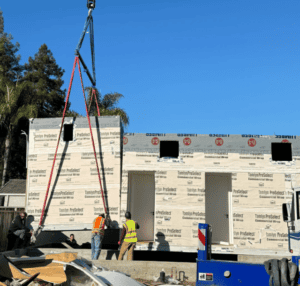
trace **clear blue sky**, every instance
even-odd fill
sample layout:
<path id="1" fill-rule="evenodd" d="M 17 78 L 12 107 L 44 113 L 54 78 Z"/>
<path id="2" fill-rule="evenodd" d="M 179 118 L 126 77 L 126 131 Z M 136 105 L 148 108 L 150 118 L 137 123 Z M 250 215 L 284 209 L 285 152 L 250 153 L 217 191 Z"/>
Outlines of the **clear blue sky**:
<path id="1" fill-rule="evenodd" d="M 235 0 L 127 0 L 103 1 L 97 0 L 93 15 L 94 19 L 97 86 L 103 94 L 110 92 L 118 92 L 124 95 L 119 104 L 129 114 L 130 124 L 126 131 L 138 133 L 258 134 L 271 135 L 295 135 L 300 134 L 300 58 L 299 54 L 300 32 L 300 0 L 279 1 L 275 0 Z M 21 44 L 20 52 L 23 63 L 36 53 L 44 42 L 52 52 L 57 62 L 65 70 L 64 79 L 66 89 L 69 83 L 74 59 L 74 51 L 78 42 L 88 12 L 85 0 L 45 1 L 32 0 L 24 1 L 1 1 L 0 6 L 4 16 L 5 31 L 12 34 L 15 40 Z M 83 98 L 80 87 L 78 72 L 76 74 L 71 95 L 71 109 L 85 115 Z M 89 38 L 86 38 L 82 52 L 84 59 L 90 64 Z M 87 77 L 84 78 L 85 86 L 89 85 Z"/>

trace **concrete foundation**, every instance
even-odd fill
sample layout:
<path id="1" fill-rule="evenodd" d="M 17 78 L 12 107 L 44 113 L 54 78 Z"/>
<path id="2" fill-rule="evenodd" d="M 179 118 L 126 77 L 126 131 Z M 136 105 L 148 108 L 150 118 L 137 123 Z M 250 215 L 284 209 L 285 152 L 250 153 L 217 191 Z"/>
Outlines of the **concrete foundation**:
<path id="1" fill-rule="evenodd" d="M 184 275 L 188 277 L 188 281 L 192 282 L 196 282 L 196 268 L 197 270 L 196 260 L 194 263 L 180 262 L 149 261 L 127 261 L 127 253 L 126 253 L 123 261 L 118 261 L 119 250 L 110 250 L 102 249 L 98 260 L 92 262 L 97 266 L 102 266 L 111 270 L 119 271 L 127 274 L 135 279 L 139 278 L 149 280 L 154 280 L 154 277 L 159 277 L 161 271 L 164 270 L 166 276 L 171 276 L 173 267 L 174 274 L 177 270 L 177 279 L 179 279 L 179 272 L 184 270 Z M 73 252 L 78 253 L 78 256 L 91 260 L 91 249 L 66 249 L 44 248 L 29 248 L 20 250 L 5 252 L 4 254 L 9 257 L 19 257 L 24 255 L 31 256 L 40 256 L 52 253 Z M 263 262 L 272 259 L 280 259 L 284 257 L 267 256 L 238 255 L 238 261 L 242 262 L 263 264 Z M 164 252 L 161 252 L 157 255 L 164 255 Z"/>

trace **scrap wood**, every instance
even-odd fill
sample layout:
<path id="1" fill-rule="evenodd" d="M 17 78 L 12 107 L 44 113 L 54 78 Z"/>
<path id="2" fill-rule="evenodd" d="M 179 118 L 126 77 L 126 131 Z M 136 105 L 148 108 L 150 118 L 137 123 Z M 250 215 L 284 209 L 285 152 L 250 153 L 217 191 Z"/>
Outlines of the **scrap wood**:
<path id="1" fill-rule="evenodd" d="M 0 275 L 7 278 L 12 278 L 17 279 L 28 280 L 31 276 L 37 274 L 35 273 L 40 272 L 38 279 L 48 282 L 56 284 L 60 284 L 67 281 L 67 278 L 64 269 L 64 265 L 59 263 L 53 263 L 51 258 L 47 263 L 47 261 L 43 261 L 36 263 L 33 265 L 27 264 L 25 260 L 23 264 L 23 268 L 18 267 L 4 255 L 0 255 Z M 62 256 L 62 259 L 68 260 L 72 260 L 76 259 L 77 255 L 71 253 L 71 255 Z M 57 256 L 54 257 L 57 258 Z"/>
<path id="2" fill-rule="evenodd" d="M 44 281 L 56 284 L 60 284 L 67 281 L 67 278 L 64 270 L 64 266 L 63 264 L 55 263 L 51 263 L 45 266 L 29 268 L 24 267 L 29 274 L 32 275 L 36 274 L 38 272 L 40 273 L 38 277 L 39 280 L 44 280 Z"/>
<path id="3" fill-rule="evenodd" d="M 11 271 L 12 275 L 12 277 L 16 279 L 20 279 L 24 280 L 25 279 L 29 279 L 31 276 L 22 269 L 17 267 L 13 264 L 9 262 L 9 267 Z"/>
<path id="4" fill-rule="evenodd" d="M 23 270 L 24 269 L 18 267 L 9 259 L 4 255 L 0 255 L 0 266 L 1 264 L 0 271 L 0 275 L 6 278 L 13 278 L 26 279 L 30 278 L 30 275 Z"/>
<path id="5" fill-rule="evenodd" d="M 73 261 L 77 259 L 77 257 L 78 253 L 69 253 L 65 252 L 65 253 L 54 254 L 50 254 L 46 255 L 46 259 L 52 259 L 58 261 L 66 262 L 68 263 Z"/>

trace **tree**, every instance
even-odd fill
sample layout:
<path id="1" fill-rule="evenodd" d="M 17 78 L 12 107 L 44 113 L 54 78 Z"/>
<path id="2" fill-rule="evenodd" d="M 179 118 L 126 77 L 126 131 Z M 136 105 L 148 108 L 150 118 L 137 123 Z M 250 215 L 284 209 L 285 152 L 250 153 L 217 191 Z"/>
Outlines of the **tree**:
<path id="1" fill-rule="evenodd" d="M 24 72 L 22 77 L 20 74 L 22 67 L 17 65 L 20 58 L 15 55 L 18 48 L 7 42 L 2 41 L 3 36 L 0 40 L 0 72 L 0 125 L 5 127 L 6 132 L 4 147 L 3 165 L 2 186 L 5 182 L 7 177 L 12 178 L 26 178 L 25 160 L 26 156 L 26 142 L 24 136 L 20 135 L 22 129 L 28 134 L 29 127 L 28 118 L 58 117 L 62 116 L 65 103 L 65 90 L 61 89 L 63 82 L 62 78 L 64 71 L 57 65 L 52 53 L 45 44 L 41 46 L 37 54 L 26 63 L 23 68 Z M 66 116 L 77 116 L 77 113 L 69 110 L 70 104 L 68 104 L 67 109 Z"/>
<path id="2" fill-rule="evenodd" d="M 19 64 L 20 56 L 17 56 L 18 46 L 12 44 L 11 40 L 12 38 L 2 34 L 3 35 L 0 39 L 0 122 L 1 128 L 5 133 L 4 153 L 3 162 L 2 187 L 4 184 L 6 179 L 8 163 L 11 148 L 11 136 L 13 132 L 14 126 L 16 126 L 21 118 L 26 117 L 26 118 L 35 117 L 37 114 L 37 106 L 30 104 L 24 104 L 23 100 L 24 96 L 24 92 L 26 89 L 26 84 L 18 82 L 18 78 L 22 69 Z"/>
<path id="3" fill-rule="evenodd" d="M 112 116 L 119 115 L 121 118 L 121 120 L 125 126 L 129 126 L 129 117 L 126 112 L 122 109 L 116 106 L 118 103 L 120 98 L 125 97 L 121 94 L 116 92 L 112 93 L 105 94 L 103 98 L 102 97 L 101 93 L 99 92 L 97 88 L 95 88 L 97 100 L 100 112 L 100 115 Z M 87 95 L 87 103 L 89 108 L 92 99 L 92 102 L 89 113 L 90 116 L 97 116 L 97 109 L 96 105 L 95 100 L 92 96 L 92 92 L 93 88 L 91 87 L 87 87 L 86 86 L 85 91 Z"/>
<path id="4" fill-rule="evenodd" d="M 4 24 L 3 13 L 0 9 L 0 37 L 3 32 L 4 34 Z"/>
<path id="5" fill-rule="evenodd" d="M 34 58 L 29 57 L 28 63 L 24 65 L 25 72 L 22 81 L 28 83 L 28 101 L 34 102 L 38 108 L 38 118 L 53 117 L 61 117 L 64 106 L 64 101 L 66 90 L 61 89 L 63 83 L 62 77 L 65 71 L 60 67 L 58 66 L 52 53 L 48 48 L 46 44 L 43 44 L 39 49 L 38 53 L 35 54 Z"/>

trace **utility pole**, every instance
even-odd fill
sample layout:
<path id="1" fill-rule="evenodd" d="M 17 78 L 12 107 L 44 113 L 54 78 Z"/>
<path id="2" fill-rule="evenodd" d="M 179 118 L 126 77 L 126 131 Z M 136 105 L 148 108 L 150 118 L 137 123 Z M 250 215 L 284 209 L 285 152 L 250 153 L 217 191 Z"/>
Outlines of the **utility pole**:
<path id="1" fill-rule="evenodd" d="M 26 137 L 26 168 L 27 170 L 27 166 L 28 162 L 27 164 L 28 160 L 28 150 L 29 152 L 28 148 L 29 148 L 28 136 L 25 131 L 21 130 L 22 131 L 21 135 L 25 135 Z"/>

